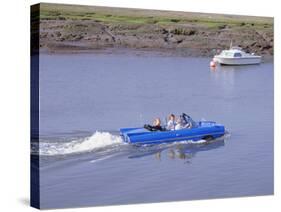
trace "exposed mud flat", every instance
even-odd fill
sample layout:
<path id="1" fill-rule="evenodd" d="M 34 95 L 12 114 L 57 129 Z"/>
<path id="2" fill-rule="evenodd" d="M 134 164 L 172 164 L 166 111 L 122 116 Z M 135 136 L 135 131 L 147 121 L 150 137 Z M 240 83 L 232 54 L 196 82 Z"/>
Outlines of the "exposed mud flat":
<path id="1" fill-rule="evenodd" d="M 211 56 L 223 49 L 229 48 L 231 42 L 247 51 L 269 57 L 273 56 L 273 18 L 225 15 L 213 14 L 194 13 L 163 11 L 129 9 L 98 7 L 75 6 L 47 4 L 40 4 L 40 47 L 50 52 L 65 52 L 70 53 L 94 51 L 116 48 L 123 48 L 148 51 L 158 51 L 164 53 L 188 56 Z"/>

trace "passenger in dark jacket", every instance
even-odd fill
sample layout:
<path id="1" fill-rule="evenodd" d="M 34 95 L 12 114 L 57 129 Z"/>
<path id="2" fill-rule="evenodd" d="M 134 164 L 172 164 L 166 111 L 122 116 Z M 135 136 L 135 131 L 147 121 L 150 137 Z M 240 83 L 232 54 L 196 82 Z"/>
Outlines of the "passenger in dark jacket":
<path id="1" fill-rule="evenodd" d="M 153 123 L 153 125 L 147 125 L 149 124 L 144 125 L 144 128 L 150 131 L 165 131 L 165 130 L 163 127 L 162 129 L 161 122 L 160 118 L 156 118 Z"/>

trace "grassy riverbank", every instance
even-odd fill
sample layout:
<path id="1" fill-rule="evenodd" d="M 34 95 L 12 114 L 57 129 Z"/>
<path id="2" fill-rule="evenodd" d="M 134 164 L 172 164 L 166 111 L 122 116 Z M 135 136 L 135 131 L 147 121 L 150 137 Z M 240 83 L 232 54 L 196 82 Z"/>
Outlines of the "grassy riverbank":
<path id="1" fill-rule="evenodd" d="M 78 6 L 54 4 L 40 4 L 40 46 L 52 52 L 74 52 L 87 51 L 110 48 L 122 48 L 163 51 L 171 53 L 177 53 L 185 55 L 208 56 L 213 54 L 218 50 L 224 49 L 229 47 L 231 39 L 234 45 L 239 45 L 248 51 L 270 56 L 273 55 L 273 18 L 211 14 L 148 10 L 101 7 Z"/>

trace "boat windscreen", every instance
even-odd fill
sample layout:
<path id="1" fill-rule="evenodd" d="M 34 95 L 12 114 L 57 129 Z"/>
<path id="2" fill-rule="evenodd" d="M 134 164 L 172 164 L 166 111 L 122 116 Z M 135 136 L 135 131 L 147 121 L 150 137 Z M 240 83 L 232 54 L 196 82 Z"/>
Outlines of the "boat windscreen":
<path id="1" fill-rule="evenodd" d="M 183 112 L 182 117 L 184 117 L 184 118 L 188 124 L 189 123 L 190 123 L 192 128 L 197 127 L 197 123 L 188 115 L 184 113 Z"/>

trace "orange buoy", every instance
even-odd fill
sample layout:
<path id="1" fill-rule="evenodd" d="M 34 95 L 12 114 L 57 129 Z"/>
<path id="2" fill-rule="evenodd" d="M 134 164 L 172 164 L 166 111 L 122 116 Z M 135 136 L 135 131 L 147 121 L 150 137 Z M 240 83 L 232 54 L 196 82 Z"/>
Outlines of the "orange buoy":
<path id="1" fill-rule="evenodd" d="M 212 60 L 210 63 L 210 67 L 216 67 L 216 65 L 215 61 Z"/>

